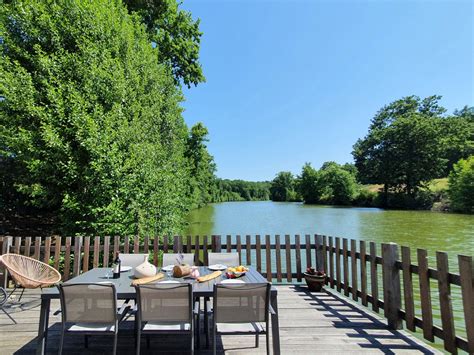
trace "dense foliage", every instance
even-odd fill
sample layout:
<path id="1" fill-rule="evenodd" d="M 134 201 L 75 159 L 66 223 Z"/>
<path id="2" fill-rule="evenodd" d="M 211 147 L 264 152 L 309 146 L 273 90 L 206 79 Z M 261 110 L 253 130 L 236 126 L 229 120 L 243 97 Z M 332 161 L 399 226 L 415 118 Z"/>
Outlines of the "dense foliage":
<path id="1" fill-rule="evenodd" d="M 319 171 L 313 168 L 308 164 L 304 164 L 301 175 L 297 179 L 298 192 L 305 203 L 315 203 L 341 205 L 350 205 L 356 193 L 357 186 L 355 174 L 334 162 L 325 162 Z"/>
<path id="2" fill-rule="evenodd" d="M 358 140 L 354 146 L 353 155 L 361 183 L 383 184 L 385 196 L 388 192 L 403 193 L 410 196 L 414 196 L 434 178 L 445 176 L 451 164 L 459 158 L 467 156 L 472 148 L 472 127 L 465 112 L 451 116 L 444 116 L 446 110 L 438 103 L 440 96 L 431 96 L 422 100 L 415 96 L 409 96 L 393 102 L 381 109 L 372 120 L 367 137 Z"/>
<path id="3" fill-rule="evenodd" d="M 180 3 L 175 0 L 162 0 L 158 1 L 140 0 L 123 0 L 129 11 L 138 14 L 141 18 L 146 27 L 149 38 L 152 43 L 159 48 L 160 52 L 161 62 L 166 62 L 171 68 L 177 84 L 182 80 L 188 87 L 192 84 L 196 85 L 205 80 L 199 60 L 200 39 L 202 34 L 199 29 L 199 20 L 194 21 L 190 13 L 178 8 Z"/>
<path id="4" fill-rule="evenodd" d="M 215 175 L 214 175 L 216 168 L 213 158 L 207 150 L 205 143 L 207 140 L 208 130 L 202 123 L 198 123 L 192 127 L 187 142 L 187 148 L 185 152 L 185 155 L 190 164 L 190 188 L 189 195 L 193 204 L 191 208 L 200 207 L 210 202 L 213 202 L 213 196 L 215 188 Z"/>
<path id="5" fill-rule="evenodd" d="M 2 187 L 2 209 L 28 205 L 57 212 L 60 216 L 64 233 L 126 234 L 131 233 L 171 233 L 181 228 L 186 213 L 190 206 L 202 204 L 209 199 L 204 188 L 213 173 L 213 163 L 203 144 L 207 132 L 202 125 L 197 125 L 189 132 L 182 117 L 180 104 L 183 99 L 177 80 L 195 84 L 203 79 L 197 57 L 200 35 L 197 22 L 192 22 L 189 14 L 178 11 L 176 1 L 165 1 L 157 13 L 154 8 L 145 27 L 142 17 L 132 14 L 119 0 L 65 0 L 55 1 L 25 0 L 4 3 L 0 10 L 0 156 Z M 141 7 L 129 9 L 143 14 L 150 2 L 133 2 Z"/>
<path id="6" fill-rule="evenodd" d="M 272 201 L 295 201 L 299 199 L 296 190 L 296 182 L 295 178 L 291 172 L 279 172 L 273 180 L 272 180 L 270 188 L 270 197 Z"/>
<path id="7" fill-rule="evenodd" d="M 451 201 L 452 210 L 463 212 L 474 213 L 474 155 L 466 159 L 461 159 L 458 163 L 454 164 L 453 170 L 449 176 L 449 190 L 448 190 Z"/>

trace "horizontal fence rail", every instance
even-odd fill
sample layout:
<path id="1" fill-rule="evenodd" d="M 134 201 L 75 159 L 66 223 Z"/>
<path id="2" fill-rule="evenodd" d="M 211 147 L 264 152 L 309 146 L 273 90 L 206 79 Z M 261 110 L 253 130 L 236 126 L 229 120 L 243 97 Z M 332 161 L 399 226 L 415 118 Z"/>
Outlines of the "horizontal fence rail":
<path id="1" fill-rule="evenodd" d="M 302 282 L 307 266 L 326 271 L 328 286 L 360 303 L 376 312 L 382 311 L 390 328 L 401 329 L 404 323 L 407 329 L 414 331 L 420 327 L 426 340 L 433 341 L 435 337 L 442 340 L 447 351 L 454 353 L 459 349 L 474 354 L 474 269 L 472 256 L 458 255 L 459 273 L 449 272 L 447 253 L 436 252 L 436 268 L 429 267 L 427 250 L 416 249 L 417 264 L 412 264 L 412 253 L 410 248 L 391 243 L 384 243 L 379 247 L 373 242 L 360 241 L 318 235 L 232 236 L 210 236 L 168 237 L 109 236 L 101 237 L 0 237 L 1 253 L 18 253 L 48 263 L 61 272 L 64 281 L 92 268 L 110 265 L 116 252 L 127 253 L 149 253 L 151 261 L 158 267 L 163 253 L 174 252 L 194 253 L 196 265 L 208 265 L 208 252 L 238 252 L 241 264 L 252 265 L 269 281 L 278 283 L 285 282 Z M 460 289 L 466 337 L 456 335 L 452 301 L 452 286 Z M 441 326 L 434 324 L 432 296 L 437 297 L 441 322 Z M 419 302 L 419 307 L 415 307 L 415 301 Z M 4 285 L 8 279 L 4 276 Z M 379 248 L 381 255 L 376 254 Z"/>

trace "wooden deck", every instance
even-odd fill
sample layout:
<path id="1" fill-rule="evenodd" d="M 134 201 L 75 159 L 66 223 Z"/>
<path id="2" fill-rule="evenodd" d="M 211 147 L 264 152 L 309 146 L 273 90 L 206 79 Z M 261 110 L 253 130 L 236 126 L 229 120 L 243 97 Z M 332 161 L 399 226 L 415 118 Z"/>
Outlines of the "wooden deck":
<path id="1" fill-rule="evenodd" d="M 439 352 L 403 331 L 388 330 L 384 321 L 378 317 L 340 296 L 329 292 L 309 293 L 305 287 L 291 286 L 278 286 L 279 293 L 278 297 L 279 307 L 281 346 L 281 354 L 311 354 L 344 353 L 373 354 L 377 353 L 392 354 L 404 354 L 413 353 L 434 354 Z M 14 325 L 4 314 L 0 313 L 0 351 L 1 355 L 12 354 L 33 354 L 36 345 L 35 338 L 38 329 L 39 311 L 39 291 L 25 292 L 24 299 L 27 303 L 23 310 L 16 308 L 10 312 L 19 324 Z M 218 336 L 218 353 L 247 354 L 265 354 L 265 337 L 261 336 L 259 349 L 254 348 L 254 336 Z M 84 348 L 83 338 L 79 336 L 66 336 L 64 354 L 99 354 L 110 352 L 112 343 L 110 338 L 104 337 L 90 338 L 88 350 Z M 152 337 L 150 350 L 146 350 L 146 341 L 142 342 L 142 354 L 153 354 L 157 353 L 174 354 L 186 353 L 187 342 L 179 337 Z M 119 339 L 119 354 L 134 354 L 133 319 L 123 324 L 123 332 Z M 58 350 L 60 318 L 51 314 L 47 347 L 48 354 L 56 354 Z M 211 351 L 203 349 L 203 340 L 198 353 L 210 355 Z M 55 300 L 52 304 L 52 313 L 59 308 L 59 302 Z M 202 333 L 200 339 L 205 339 Z"/>

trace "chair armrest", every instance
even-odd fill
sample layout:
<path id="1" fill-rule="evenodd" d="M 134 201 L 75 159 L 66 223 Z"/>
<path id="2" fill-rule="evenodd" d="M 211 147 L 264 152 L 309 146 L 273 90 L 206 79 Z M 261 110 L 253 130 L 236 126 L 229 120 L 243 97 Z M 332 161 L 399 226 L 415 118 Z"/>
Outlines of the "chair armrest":
<path id="1" fill-rule="evenodd" d="M 276 312 L 270 304 L 269 307 L 269 311 L 272 315 L 276 315 L 277 313 Z"/>
<path id="2" fill-rule="evenodd" d="M 196 315 L 198 315 L 200 311 L 200 303 L 199 301 L 195 301 L 194 306 L 193 313 Z"/>

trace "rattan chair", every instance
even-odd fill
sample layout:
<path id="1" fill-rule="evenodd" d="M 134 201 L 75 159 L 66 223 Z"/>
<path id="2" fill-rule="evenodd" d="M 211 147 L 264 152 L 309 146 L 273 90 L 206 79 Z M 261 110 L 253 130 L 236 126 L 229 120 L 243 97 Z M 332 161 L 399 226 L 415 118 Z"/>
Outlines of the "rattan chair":
<path id="1" fill-rule="evenodd" d="M 208 253 L 208 259 L 209 265 L 218 264 L 222 264 L 230 267 L 231 266 L 238 266 L 240 263 L 239 259 L 239 255 L 237 252 L 227 253 L 214 253 L 210 252 L 212 253 Z"/>
<path id="2" fill-rule="evenodd" d="M 64 284 L 58 285 L 60 294 L 62 321 L 59 355 L 63 353 L 64 337 L 66 333 L 85 335 L 85 347 L 88 348 L 88 335 L 107 335 L 114 336 L 113 349 L 113 354 L 116 354 L 117 345 L 118 327 L 119 322 L 123 319 L 129 308 L 128 304 L 123 304 L 121 309 L 117 312 L 117 297 L 115 285 L 111 283 L 84 283 L 80 284 Z"/>
<path id="3" fill-rule="evenodd" d="M 55 269 L 47 264 L 33 258 L 17 254 L 5 254 L 0 257 L 0 262 L 3 264 L 10 274 L 15 284 L 14 290 L 10 294 L 10 295 L 19 287 L 23 288 L 21 295 L 19 299 L 20 301 L 25 289 L 31 289 L 49 287 L 61 281 L 61 274 Z"/>
<path id="4" fill-rule="evenodd" d="M 194 352 L 194 319 L 199 310 L 197 302 L 193 308 L 193 303 L 192 284 L 188 283 L 167 283 L 163 282 L 150 285 L 141 285 L 135 286 L 137 294 L 137 303 L 138 309 L 136 315 L 136 355 L 140 354 L 141 335 L 156 334 L 186 334 L 190 336 L 190 350 L 192 355 Z M 149 348 L 149 339 L 147 336 L 147 345 Z"/>
<path id="5" fill-rule="evenodd" d="M 255 346 L 259 347 L 259 334 L 266 333 L 266 350 L 268 355 L 270 353 L 269 334 L 269 313 L 275 313 L 270 305 L 270 291 L 271 287 L 270 283 L 262 283 L 260 284 L 214 284 L 213 314 L 213 354 L 216 354 L 216 337 L 217 333 L 226 334 L 255 334 Z"/>
<path id="6" fill-rule="evenodd" d="M 162 266 L 165 267 L 165 266 L 174 265 L 177 263 L 177 258 L 179 254 L 175 253 L 164 253 L 163 256 Z M 195 254 L 191 253 L 181 253 L 183 259 L 182 263 L 185 264 L 190 265 L 194 265 L 194 260 Z"/>

